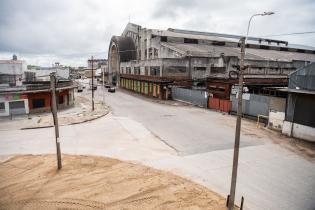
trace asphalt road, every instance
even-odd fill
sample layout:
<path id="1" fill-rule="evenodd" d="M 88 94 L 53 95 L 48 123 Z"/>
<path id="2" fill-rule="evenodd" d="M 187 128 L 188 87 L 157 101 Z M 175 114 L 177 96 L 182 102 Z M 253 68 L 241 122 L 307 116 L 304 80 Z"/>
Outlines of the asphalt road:
<path id="1" fill-rule="evenodd" d="M 233 117 L 223 119 L 221 115 L 215 112 L 205 109 L 188 106 L 173 106 L 157 103 L 153 103 L 148 99 L 133 95 L 126 94 L 126 92 L 117 91 L 116 93 L 105 93 L 105 101 L 112 109 L 115 116 L 127 117 L 139 122 L 156 135 L 167 144 L 175 149 L 179 155 L 189 155 L 219 150 L 232 149 L 234 146 L 235 122 L 235 118 Z M 242 135 L 241 147 L 253 146 L 263 144 L 264 142 L 258 138 Z M 102 100 L 102 90 L 100 87 L 95 95 L 98 99 Z M 224 120 L 229 120 L 229 124 Z"/>

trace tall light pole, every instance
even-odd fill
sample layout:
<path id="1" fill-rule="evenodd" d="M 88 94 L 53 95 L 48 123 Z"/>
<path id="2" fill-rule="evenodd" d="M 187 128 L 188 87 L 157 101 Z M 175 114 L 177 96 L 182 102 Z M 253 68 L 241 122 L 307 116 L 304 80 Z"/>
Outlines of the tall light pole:
<path id="1" fill-rule="evenodd" d="M 242 104 L 243 82 L 244 61 L 245 53 L 245 49 L 250 27 L 251 20 L 256 16 L 262 16 L 271 15 L 275 13 L 273 12 L 265 12 L 261 14 L 256 14 L 252 15 L 248 23 L 247 32 L 246 37 L 241 39 L 241 58 L 240 62 L 239 83 L 238 98 L 237 119 L 235 133 L 235 141 L 234 148 L 233 163 L 232 174 L 231 183 L 230 194 L 229 198 L 228 203 L 229 210 L 233 210 L 234 208 L 235 197 L 236 187 L 237 176 L 238 162 L 239 155 L 240 135 L 241 128 L 242 108 Z"/>
<path id="2" fill-rule="evenodd" d="M 94 73 L 93 62 L 94 64 L 93 56 L 91 57 L 92 67 L 91 65 L 92 69 L 92 111 L 94 111 Z"/>

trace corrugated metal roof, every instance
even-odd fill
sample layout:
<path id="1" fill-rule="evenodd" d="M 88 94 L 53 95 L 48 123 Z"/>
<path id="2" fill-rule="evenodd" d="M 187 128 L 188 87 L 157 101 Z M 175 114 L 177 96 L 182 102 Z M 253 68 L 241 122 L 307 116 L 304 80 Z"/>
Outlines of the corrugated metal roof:
<path id="1" fill-rule="evenodd" d="M 232 47 L 220 46 L 201 44 L 192 44 L 170 43 L 163 43 L 163 46 L 169 47 L 171 49 L 175 48 L 182 52 L 186 52 L 187 55 L 206 57 L 219 57 L 222 53 L 226 56 L 235 56 L 240 57 L 240 48 Z M 292 52 L 282 51 L 270 50 L 258 49 L 246 48 L 246 52 L 245 59 L 260 60 L 283 61 L 287 61 L 298 60 L 314 62 L 315 60 L 315 54 L 311 54 Z"/>
<path id="2" fill-rule="evenodd" d="M 315 62 L 312 63 L 304 67 L 297 70 L 289 75 L 289 88 L 296 89 L 301 89 L 315 91 Z"/>

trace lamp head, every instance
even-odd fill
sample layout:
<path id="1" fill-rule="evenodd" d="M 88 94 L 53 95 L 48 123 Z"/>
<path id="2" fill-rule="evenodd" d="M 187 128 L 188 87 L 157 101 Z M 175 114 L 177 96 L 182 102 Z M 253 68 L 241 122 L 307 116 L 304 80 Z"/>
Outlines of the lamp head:
<path id="1" fill-rule="evenodd" d="M 276 14 L 275 13 L 271 11 L 269 12 L 265 12 L 261 15 L 263 16 L 270 15 Z"/>

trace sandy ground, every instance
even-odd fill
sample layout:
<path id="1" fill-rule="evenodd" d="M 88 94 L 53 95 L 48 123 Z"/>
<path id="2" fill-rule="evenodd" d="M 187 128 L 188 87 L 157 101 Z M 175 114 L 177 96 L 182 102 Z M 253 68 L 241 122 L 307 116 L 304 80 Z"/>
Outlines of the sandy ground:
<path id="1" fill-rule="evenodd" d="M 17 156 L 7 161 L 0 164 L 0 209 L 110 209 L 217 209 L 226 209 L 225 204 L 225 198 L 197 184 L 169 173 L 157 170 L 142 165 L 125 162 L 114 159 L 91 156 L 83 156 L 63 155 L 63 167 L 61 171 L 56 171 L 56 159 L 55 155 L 28 155 L 24 156 Z"/>

